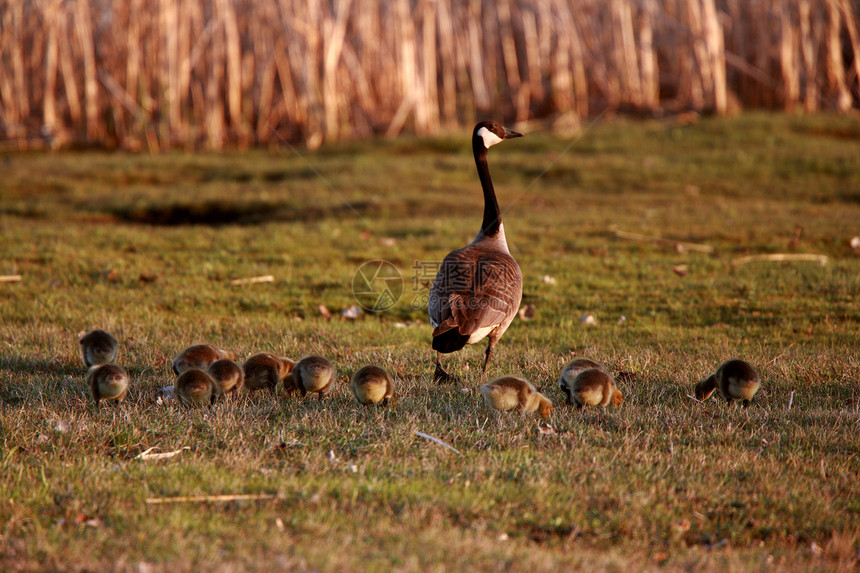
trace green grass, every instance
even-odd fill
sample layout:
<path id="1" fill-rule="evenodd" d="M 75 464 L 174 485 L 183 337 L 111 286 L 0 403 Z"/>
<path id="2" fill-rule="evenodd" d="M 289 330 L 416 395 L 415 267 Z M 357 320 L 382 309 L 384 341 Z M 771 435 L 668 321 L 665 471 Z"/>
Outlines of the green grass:
<path id="1" fill-rule="evenodd" d="M 407 138 L 338 145 L 301 156 L 289 150 L 211 155 L 13 154 L 0 157 L 0 274 L 22 274 L 20 282 L 0 284 L 0 568 L 7 570 L 576 570 L 849 570 L 860 561 L 860 259 L 848 242 L 860 232 L 860 121 L 850 117 L 749 115 L 681 127 L 661 122 L 599 124 L 572 141 L 537 132 L 493 149 L 490 160 L 512 251 L 525 276 L 524 302 L 537 308 L 533 321 L 515 321 L 499 345 L 489 373 L 528 377 L 556 403 L 549 435 L 538 430 L 538 418 L 488 413 L 478 391 L 483 344 L 446 360 L 463 385 L 434 386 L 422 279 L 412 268 L 416 261 L 432 263 L 472 239 L 480 222 L 481 192 L 465 133 L 428 141 Z M 206 340 L 244 356 L 268 350 L 296 358 L 316 352 L 337 362 L 342 383 L 328 402 L 262 394 L 189 414 L 155 402 L 157 389 L 173 382 L 168 363 L 185 345 Z M 106 328 L 121 340 L 120 362 L 131 372 L 133 387 L 125 404 L 92 412 L 86 397 L 76 335 L 89 328 Z M 627 399 L 622 408 L 577 412 L 564 404 L 554 380 L 573 356 L 590 356 L 632 376 L 620 383 Z M 404 275 L 404 294 L 394 308 L 353 321 L 324 320 L 317 309 L 322 303 L 336 313 L 356 303 L 349 285 L 360 264 L 388 260 Z M 761 371 L 765 384 L 748 410 L 689 399 L 693 384 L 733 355 L 748 359 Z M 358 408 L 346 386 L 349 373 L 372 362 L 396 374 L 401 398 L 392 412 Z M 272 500 L 147 505 L 149 497 L 270 493 Z M 829 264 L 760 262 L 733 266 L 738 255 L 786 252 L 825 254 Z M 714 246 L 710 255 L 617 238 L 613 229 Z M 173 450 L 191 448 L 168 461 L 139 461 L 134 456 L 151 447 Z M 232 287 L 229 280 L 271 274 L 275 282 Z M 416 434 L 436 436 L 463 453 L 458 455 Z M 594 314 L 598 325 L 583 327 L 583 314 Z"/>

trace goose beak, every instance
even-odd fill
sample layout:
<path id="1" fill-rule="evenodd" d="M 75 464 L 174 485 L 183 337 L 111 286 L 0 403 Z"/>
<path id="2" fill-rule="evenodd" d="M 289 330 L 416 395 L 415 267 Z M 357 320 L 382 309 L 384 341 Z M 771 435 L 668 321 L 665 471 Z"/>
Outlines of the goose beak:
<path id="1" fill-rule="evenodd" d="M 523 136 L 523 134 L 506 128 L 505 129 L 504 139 L 509 139 Z"/>

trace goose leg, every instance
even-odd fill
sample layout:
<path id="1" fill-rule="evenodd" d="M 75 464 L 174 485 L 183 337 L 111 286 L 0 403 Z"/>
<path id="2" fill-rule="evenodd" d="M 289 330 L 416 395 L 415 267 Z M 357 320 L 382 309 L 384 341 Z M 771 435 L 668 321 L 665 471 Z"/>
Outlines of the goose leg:
<path id="1" fill-rule="evenodd" d="M 494 348 L 495 342 L 491 339 L 489 339 L 485 354 L 485 359 L 482 371 L 482 377 L 485 376 L 487 367 L 491 357 Z"/>
<path id="2" fill-rule="evenodd" d="M 459 383 L 459 381 L 456 377 L 452 376 L 445 371 L 442 367 L 441 362 L 441 353 L 437 352 L 437 359 L 435 364 L 434 381 L 439 384 L 452 383 Z"/>
<path id="3" fill-rule="evenodd" d="M 319 400 L 323 400 L 324 398 L 330 394 L 334 387 L 334 386 L 333 382 L 329 382 L 326 386 L 321 389 L 320 389 L 318 397 Z"/>

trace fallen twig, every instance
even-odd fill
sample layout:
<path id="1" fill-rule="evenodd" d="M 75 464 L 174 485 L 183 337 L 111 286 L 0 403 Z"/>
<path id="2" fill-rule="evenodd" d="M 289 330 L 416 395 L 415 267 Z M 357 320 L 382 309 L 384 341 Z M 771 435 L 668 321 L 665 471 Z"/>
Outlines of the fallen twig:
<path id="1" fill-rule="evenodd" d="M 693 251 L 705 253 L 709 254 L 714 252 L 714 247 L 709 245 L 679 241 L 664 238 L 655 236 L 644 235 L 615 229 L 612 230 L 616 237 L 631 240 L 642 242 L 649 242 L 669 246 L 674 248 L 680 252 Z"/>
<path id="2" fill-rule="evenodd" d="M 18 282 L 22 280 L 22 276 L 20 275 L 0 275 L 0 282 Z"/>
<path id="3" fill-rule="evenodd" d="M 186 446 L 171 452 L 156 453 L 152 453 L 157 447 L 152 447 L 137 455 L 134 459 L 148 460 L 152 460 L 165 459 L 173 457 L 185 450 L 190 450 L 190 447 Z"/>
<path id="4" fill-rule="evenodd" d="M 453 447 L 445 442 L 437 438 L 424 433 L 416 431 L 415 433 L 416 435 L 435 442 L 449 449 L 462 456 L 463 454 Z"/>
<path id="5" fill-rule="evenodd" d="M 826 255 L 816 254 L 794 254 L 777 253 L 773 254 L 765 254 L 744 256 L 732 259 L 731 264 L 737 266 L 749 263 L 762 261 L 769 262 L 817 262 L 822 266 L 827 264 L 829 260 Z"/>
<path id="6" fill-rule="evenodd" d="M 183 503 L 227 502 L 234 501 L 245 501 L 249 500 L 253 501 L 260 500 L 273 499 L 277 496 L 270 494 L 233 494 L 231 495 L 212 495 L 167 497 L 157 498 L 147 498 L 145 503 L 150 504 Z"/>
<path id="7" fill-rule="evenodd" d="M 240 286 L 253 284 L 274 282 L 274 276 L 270 275 L 261 276 L 239 279 L 235 279 L 230 281 L 230 286 Z"/>
<path id="8" fill-rule="evenodd" d="M 793 403 L 794 393 L 793 389 L 790 393 L 790 395 L 788 407 L 788 411 L 790 411 Z"/>

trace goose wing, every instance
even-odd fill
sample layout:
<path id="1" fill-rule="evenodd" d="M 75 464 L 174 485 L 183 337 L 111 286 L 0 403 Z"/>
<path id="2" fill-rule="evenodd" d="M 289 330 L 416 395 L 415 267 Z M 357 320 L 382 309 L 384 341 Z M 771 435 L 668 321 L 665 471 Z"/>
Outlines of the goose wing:
<path id="1" fill-rule="evenodd" d="M 509 324 L 519 307 L 522 295 L 522 276 L 518 264 L 509 254 L 497 251 L 487 251 L 471 245 L 452 252 L 444 259 L 431 288 L 428 308 L 434 337 L 456 328 L 461 335 L 468 336 L 482 329 Z"/>

